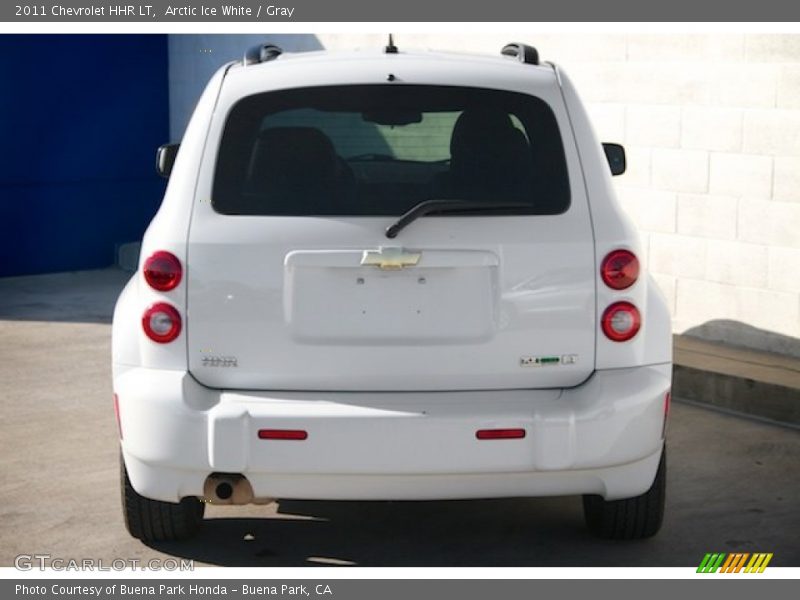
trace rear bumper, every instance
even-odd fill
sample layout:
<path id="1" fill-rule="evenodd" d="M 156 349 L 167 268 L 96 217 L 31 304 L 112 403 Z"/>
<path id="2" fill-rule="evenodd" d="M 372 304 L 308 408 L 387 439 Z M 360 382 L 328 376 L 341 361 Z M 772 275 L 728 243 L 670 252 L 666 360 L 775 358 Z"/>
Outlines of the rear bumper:
<path id="1" fill-rule="evenodd" d="M 593 493 L 609 499 L 637 496 L 651 486 L 661 453 L 665 395 L 671 383 L 671 364 L 596 372 L 585 384 L 572 389 L 412 393 L 238 392 L 204 388 L 186 372 L 135 368 L 117 371 L 115 378 L 123 436 L 123 454 L 133 487 L 145 497 L 174 502 L 185 496 L 202 496 L 205 479 L 211 472 L 240 473 L 248 477 L 256 497 L 319 499 L 446 499 L 557 495 Z M 527 432 L 524 439 L 477 440 L 477 429 L 522 428 Z M 260 440 L 258 429 L 299 429 L 309 432 L 306 440 Z"/>

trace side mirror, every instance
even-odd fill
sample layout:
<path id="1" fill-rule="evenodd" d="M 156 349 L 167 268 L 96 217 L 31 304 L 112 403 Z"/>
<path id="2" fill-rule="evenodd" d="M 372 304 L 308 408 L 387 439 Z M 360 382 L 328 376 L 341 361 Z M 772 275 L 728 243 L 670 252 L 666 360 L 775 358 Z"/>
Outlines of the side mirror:
<path id="1" fill-rule="evenodd" d="M 613 177 L 624 173 L 626 169 L 626 159 L 624 147 L 622 145 L 614 143 L 603 143 L 602 145 Z"/>
<path id="2" fill-rule="evenodd" d="M 166 144 L 159 147 L 156 154 L 156 170 L 158 174 L 165 178 L 169 178 L 180 146 L 180 144 Z"/>

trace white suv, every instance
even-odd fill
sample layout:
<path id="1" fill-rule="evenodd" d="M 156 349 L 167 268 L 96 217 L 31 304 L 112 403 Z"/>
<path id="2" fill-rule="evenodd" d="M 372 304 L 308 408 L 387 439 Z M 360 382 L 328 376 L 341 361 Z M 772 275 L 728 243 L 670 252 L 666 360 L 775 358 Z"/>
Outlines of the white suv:
<path id="1" fill-rule="evenodd" d="M 564 71 L 539 59 L 533 47 L 510 43 L 497 58 L 399 50 L 391 43 L 384 50 L 286 55 L 274 46 L 260 46 L 218 71 L 203 93 L 181 144 L 159 148 L 158 170 L 170 178 L 164 201 L 143 238 L 140 268 L 119 297 L 113 320 L 113 377 L 122 452 L 123 511 L 130 534 L 144 540 L 181 539 L 194 533 L 201 524 L 205 503 L 240 504 L 278 499 L 427 500 L 582 494 L 588 527 L 603 537 L 636 538 L 654 535 L 662 522 L 665 488 L 664 432 L 671 385 L 671 323 L 664 299 L 639 265 L 641 250 L 635 231 L 616 201 L 609 175 L 625 170 L 622 147 L 597 142 L 585 110 Z"/>

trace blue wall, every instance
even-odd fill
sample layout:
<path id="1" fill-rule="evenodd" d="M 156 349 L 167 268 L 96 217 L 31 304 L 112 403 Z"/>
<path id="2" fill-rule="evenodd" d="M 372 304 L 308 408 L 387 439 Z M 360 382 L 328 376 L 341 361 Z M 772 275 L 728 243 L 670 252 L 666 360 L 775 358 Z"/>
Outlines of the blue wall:
<path id="1" fill-rule="evenodd" d="M 165 182 L 154 173 L 155 147 L 169 140 L 169 120 L 167 36 L 155 35 L 0 35 L 0 276 L 104 267 L 114 263 L 116 244 L 139 239 L 160 202 Z"/>
<path id="2" fill-rule="evenodd" d="M 185 128 L 197 102 L 209 79 L 224 64 L 233 60 L 240 60 L 247 49 L 257 44 L 270 43 L 279 46 L 286 52 L 304 52 L 324 49 L 318 38 L 311 34 L 285 34 L 264 33 L 260 34 L 169 34 L 169 88 L 171 141 L 178 141 L 182 138 Z"/>

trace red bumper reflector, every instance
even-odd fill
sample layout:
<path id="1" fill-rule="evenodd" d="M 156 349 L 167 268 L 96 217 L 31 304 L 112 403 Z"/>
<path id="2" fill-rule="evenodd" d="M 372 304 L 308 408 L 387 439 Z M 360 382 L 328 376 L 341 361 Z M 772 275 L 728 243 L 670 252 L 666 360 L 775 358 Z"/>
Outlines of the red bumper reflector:
<path id="1" fill-rule="evenodd" d="M 259 439 L 284 440 L 306 440 L 309 434 L 303 430 L 291 430 L 269 429 L 260 429 L 258 432 Z"/>
<path id="2" fill-rule="evenodd" d="M 526 433 L 525 429 L 519 428 L 513 429 L 495 429 L 477 430 L 476 435 L 477 439 L 482 440 L 509 439 L 520 439 L 525 437 Z"/>
<path id="3" fill-rule="evenodd" d="M 114 411 L 118 429 L 119 439 L 123 439 L 119 409 L 119 401 L 117 393 L 113 394 L 113 399 Z"/>

